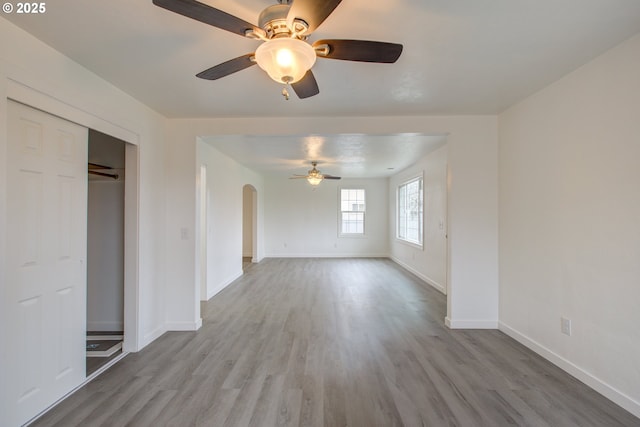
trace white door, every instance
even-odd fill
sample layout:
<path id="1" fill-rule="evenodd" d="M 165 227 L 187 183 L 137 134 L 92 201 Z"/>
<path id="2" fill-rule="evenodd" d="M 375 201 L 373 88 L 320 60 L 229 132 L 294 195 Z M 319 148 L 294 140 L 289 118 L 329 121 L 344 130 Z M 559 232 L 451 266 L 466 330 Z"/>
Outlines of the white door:
<path id="1" fill-rule="evenodd" d="M 8 420 L 0 424 L 10 426 L 21 425 L 76 387 L 85 379 L 86 285 L 87 165 L 88 132 L 85 128 L 14 102 L 8 102 L 7 172 L 7 292 L 2 307 L 14 322 L 0 326 L 7 329 L 3 335 L 7 338 L 8 366 L 2 366 L 7 405 L 4 415 Z"/>

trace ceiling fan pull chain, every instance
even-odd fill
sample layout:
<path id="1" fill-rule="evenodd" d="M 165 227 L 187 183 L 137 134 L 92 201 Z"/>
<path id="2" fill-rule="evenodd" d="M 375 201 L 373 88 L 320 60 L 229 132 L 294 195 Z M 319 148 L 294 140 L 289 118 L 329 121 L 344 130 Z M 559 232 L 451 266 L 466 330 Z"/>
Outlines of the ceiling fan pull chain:
<path id="1" fill-rule="evenodd" d="M 282 90 L 282 94 L 285 99 L 286 100 L 288 101 L 290 97 L 289 93 L 285 85 Z"/>

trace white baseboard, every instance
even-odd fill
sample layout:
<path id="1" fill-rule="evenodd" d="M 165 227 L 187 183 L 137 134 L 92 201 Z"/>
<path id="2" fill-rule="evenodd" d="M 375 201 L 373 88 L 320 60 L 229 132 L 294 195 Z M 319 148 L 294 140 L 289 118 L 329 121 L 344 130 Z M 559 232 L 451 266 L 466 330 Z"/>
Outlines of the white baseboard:
<path id="1" fill-rule="evenodd" d="M 140 351 L 141 349 L 145 347 L 149 344 L 154 341 L 161 336 L 167 331 L 165 325 L 160 325 L 162 326 L 159 326 L 155 329 L 144 335 L 142 343 L 136 351 Z"/>
<path id="2" fill-rule="evenodd" d="M 502 322 L 499 322 L 499 330 L 554 364 L 593 389 L 615 403 L 639 418 L 640 416 L 640 402 L 637 401 L 583 369 L 539 343 L 533 340 Z"/>
<path id="3" fill-rule="evenodd" d="M 124 334 L 122 333 L 106 334 L 91 334 L 87 333 L 86 340 L 111 340 L 115 341 L 120 340 L 121 342 L 124 338 Z"/>
<path id="4" fill-rule="evenodd" d="M 87 320 L 87 324 L 86 326 L 88 331 L 124 331 L 124 324 L 121 320 L 120 322 L 116 321 L 93 321 Z"/>
<path id="5" fill-rule="evenodd" d="M 336 253 L 279 253 L 277 254 L 270 254 L 264 257 L 267 258 L 389 258 L 388 254 L 377 254 L 373 253 L 369 254 Z"/>
<path id="6" fill-rule="evenodd" d="M 237 272 L 229 278 L 223 282 L 220 286 L 215 288 L 212 290 L 207 292 L 207 296 L 206 301 L 210 300 L 211 298 L 220 292 L 232 283 L 243 275 L 243 271 L 242 270 L 238 272 Z"/>
<path id="7" fill-rule="evenodd" d="M 441 284 L 433 280 L 427 276 L 419 272 L 407 264 L 395 257 L 391 256 L 390 259 L 397 264 L 403 268 L 416 276 L 437 290 L 446 295 L 446 288 Z"/>
<path id="8" fill-rule="evenodd" d="M 445 324 L 448 328 L 453 329 L 499 329 L 499 322 L 496 320 L 471 320 L 467 319 L 461 320 L 451 319 L 447 316 L 445 319 Z"/>
<path id="9" fill-rule="evenodd" d="M 187 321 L 183 322 L 167 322 L 165 325 L 167 331 L 195 331 L 199 330 L 202 325 L 202 320 L 201 318 L 196 321 L 192 322 Z"/>

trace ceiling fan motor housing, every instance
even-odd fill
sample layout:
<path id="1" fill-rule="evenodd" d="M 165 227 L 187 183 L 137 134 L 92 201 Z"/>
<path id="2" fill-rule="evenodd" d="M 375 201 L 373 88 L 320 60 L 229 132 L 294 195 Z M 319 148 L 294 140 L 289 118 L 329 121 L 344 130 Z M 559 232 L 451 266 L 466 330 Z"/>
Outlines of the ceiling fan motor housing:
<path id="1" fill-rule="evenodd" d="M 290 8 L 289 4 L 278 4 L 267 7 L 259 14 L 258 26 L 265 30 L 268 39 L 284 34 L 288 36 L 290 31 L 287 25 L 286 18 Z"/>
<path id="2" fill-rule="evenodd" d="M 289 28 L 287 21 L 287 17 L 290 9 L 290 5 L 287 1 L 280 4 L 276 4 L 268 7 L 259 14 L 258 26 L 266 32 L 267 39 L 283 37 L 294 37 L 302 39 L 307 39 L 303 35 L 308 29 L 308 25 L 303 21 L 296 19 L 293 24 L 294 28 Z"/>

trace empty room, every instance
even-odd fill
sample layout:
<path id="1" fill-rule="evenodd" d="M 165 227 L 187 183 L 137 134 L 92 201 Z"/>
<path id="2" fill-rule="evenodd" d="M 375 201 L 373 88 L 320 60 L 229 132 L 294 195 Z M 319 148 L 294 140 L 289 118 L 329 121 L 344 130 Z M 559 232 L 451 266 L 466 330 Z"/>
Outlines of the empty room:
<path id="1" fill-rule="evenodd" d="M 7 2 L 0 14 L 0 426 L 640 426 L 640 40 L 640 2 L 633 0 L 490 0 L 369 2 L 362 0 L 145 0 Z"/>

